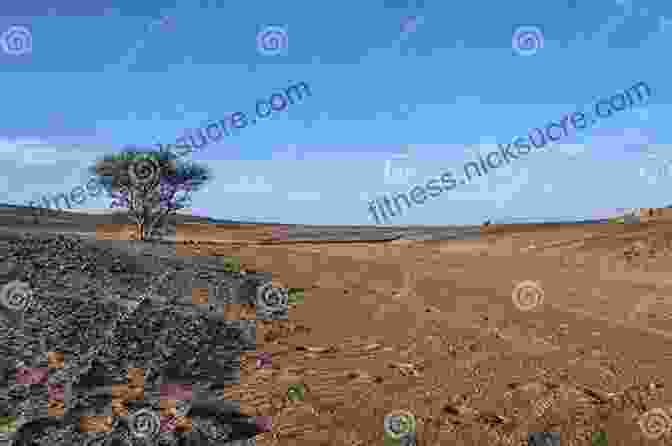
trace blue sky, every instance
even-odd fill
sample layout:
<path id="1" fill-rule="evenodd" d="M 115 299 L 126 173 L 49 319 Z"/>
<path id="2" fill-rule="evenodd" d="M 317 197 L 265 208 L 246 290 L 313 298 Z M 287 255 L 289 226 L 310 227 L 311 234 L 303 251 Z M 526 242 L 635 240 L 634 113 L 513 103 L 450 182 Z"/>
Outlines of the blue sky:
<path id="1" fill-rule="evenodd" d="M 32 34 L 32 53 L 20 55 L 0 54 L 3 84 L 0 136 L 4 175 L 0 176 L 0 202 L 23 204 L 85 184 L 94 159 L 130 144 L 140 146 L 173 142 L 177 136 L 237 111 L 253 112 L 255 102 L 300 81 L 309 84 L 313 96 L 188 157 L 212 166 L 216 179 L 193 197 L 195 212 L 218 218 L 309 224 L 374 224 L 366 202 L 382 195 L 406 192 L 449 170 L 459 172 L 478 150 L 484 153 L 577 110 L 589 110 L 598 99 L 607 98 L 643 80 L 651 87 L 652 96 L 640 106 L 621 112 L 477 180 L 407 209 L 388 223 L 396 225 L 470 224 L 513 218 L 562 219 L 602 216 L 620 208 L 672 205 L 670 132 L 669 49 L 672 38 L 672 3 L 598 0 L 583 3 L 570 1 L 460 2 L 398 0 L 326 2 L 100 1 L 70 2 L 49 12 L 42 2 L 26 1 L 3 8 L 0 31 L 14 25 L 27 26 Z M 287 51 L 273 57 L 258 52 L 256 34 L 268 25 L 283 26 L 288 33 Z M 543 32 L 544 44 L 534 55 L 521 56 L 512 49 L 512 35 L 518 26 L 536 26 Z M 406 170 L 407 176 L 385 177 L 386 161 L 404 152 L 408 158 L 392 160 L 393 171 Z M 110 198 L 89 198 L 78 208 L 107 208 Z M 416 26 L 401 29 L 411 15 Z"/>

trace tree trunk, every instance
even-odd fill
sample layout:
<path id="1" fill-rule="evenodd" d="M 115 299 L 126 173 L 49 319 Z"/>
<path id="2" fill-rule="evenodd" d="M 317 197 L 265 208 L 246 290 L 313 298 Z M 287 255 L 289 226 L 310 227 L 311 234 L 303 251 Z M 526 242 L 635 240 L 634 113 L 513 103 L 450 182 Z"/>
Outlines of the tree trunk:
<path id="1" fill-rule="evenodd" d="M 146 241 L 148 238 L 148 230 L 150 226 L 149 224 L 151 216 L 151 211 L 146 200 L 143 204 L 143 212 L 140 226 L 141 234 L 141 240 Z"/>

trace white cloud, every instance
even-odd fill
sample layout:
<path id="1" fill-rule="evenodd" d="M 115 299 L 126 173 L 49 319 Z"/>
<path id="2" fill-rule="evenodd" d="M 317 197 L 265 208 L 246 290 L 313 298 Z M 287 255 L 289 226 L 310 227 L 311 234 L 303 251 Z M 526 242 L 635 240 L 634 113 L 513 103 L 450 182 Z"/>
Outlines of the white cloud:
<path id="1" fill-rule="evenodd" d="M 268 193 L 273 191 L 272 185 L 267 183 L 263 176 L 256 176 L 253 183 L 250 177 L 246 176 L 241 176 L 239 182 L 234 184 L 227 184 L 223 185 L 222 189 L 224 192 L 245 193 Z"/>
<path id="2" fill-rule="evenodd" d="M 524 186 L 529 185 L 529 170 L 525 167 L 521 167 L 513 176 L 509 176 L 510 181 L 497 185 L 495 191 L 496 195 L 495 200 L 497 209 L 504 209 L 517 193 L 521 192 Z"/>
<path id="3" fill-rule="evenodd" d="M 54 149 L 43 147 L 26 147 L 22 147 L 23 162 L 24 164 L 41 165 L 48 165 L 55 164 L 62 159 Z"/>
<path id="4" fill-rule="evenodd" d="M 59 145 L 46 143 L 38 138 L 25 138 L 16 140 L 9 140 L 5 139 L 0 141 L 0 159 L 13 161 L 19 166 L 23 167 L 27 166 L 54 165 L 63 161 L 73 161 L 82 162 L 84 157 L 88 161 L 93 153 L 80 150 L 75 146 L 68 147 L 67 150 L 59 149 Z"/>
<path id="5" fill-rule="evenodd" d="M 392 155 L 384 161 L 383 168 L 383 177 L 385 185 L 409 185 L 412 178 L 414 178 L 417 174 L 417 170 L 415 167 L 411 167 L 412 162 L 409 160 L 410 156 L 407 152 L 399 154 Z"/>
<path id="6" fill-rule="evenodd" d="M 7 158 L 6 154 L 15 155 L 18 153 L 18 150 L 16 142 L 8 140 L 0 140 L 0 155 L 5 159 L 16 159 L 16 156 L 12 156 L 11 158 Z"/>
<path id="7" fill-rule="evenodd" d="M 497 208 L 502 207 L 512 200 L 514 195 L 522 190 L 522 187 L 528 184 L 529 178 L 529 172 L 527 167 L 521 166 L 508 165 L 488 172 L 485 176 L 472 178 L 472 181 L 468 184 L 460 184 L 455 190 L 451 192 L 451 200 L 469 202 L 482 202 L 495 201 Z M 466 151 L 472 154 L 465 162 L 478 159 L 479 152 L 484 157 L 488 152 L 497 151 L 497 146 L 490 144 L 482 144 L 484 145 L 467 146 Z M 459 176 L 462 170 L 456 170 Z"/>

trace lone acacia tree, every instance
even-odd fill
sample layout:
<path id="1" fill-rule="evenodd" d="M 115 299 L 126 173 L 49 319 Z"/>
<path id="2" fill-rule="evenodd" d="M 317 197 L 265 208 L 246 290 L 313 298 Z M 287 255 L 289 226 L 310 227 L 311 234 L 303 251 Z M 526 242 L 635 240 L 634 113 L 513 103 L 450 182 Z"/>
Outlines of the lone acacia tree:
<path id="1" fill-rule="evenodd" d="M 205 165 L 179 160 L 176 155 L 169 152 L 152 149 L 140 149 L 133 147 L 127 147 L 122 152 L 105 156 L 89 169 L 102 186 L 109 190 L 113 198 L 110 208 L 127 208 L 129 217 L 136 226 L 138 240 L 148 240 L 163 234 L 169 216 L 175 214 L 178 210 L 191 206 L 191 192 L 197 191 L 212 178 L 212 171 Z"/>

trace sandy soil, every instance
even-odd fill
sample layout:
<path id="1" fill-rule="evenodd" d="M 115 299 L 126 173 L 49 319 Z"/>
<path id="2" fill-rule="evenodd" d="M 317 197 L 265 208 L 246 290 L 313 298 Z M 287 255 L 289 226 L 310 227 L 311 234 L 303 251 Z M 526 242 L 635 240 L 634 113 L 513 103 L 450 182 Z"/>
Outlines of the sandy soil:
<path id="1" fill-rule="evenodd" d="M 611 445 L 659 444 L 670 439 L 647 439 L 639 424 L 643 419 L 651 438 L 658 436 L 654 420 L 644 413 L 655 408 L 667 409 L 671 399 L 666 381 L 672 369 L 672 276 L 672 224 L 633 225 L 598 225 L 514 226 L 491 228 L 479 240 L 431 242 L 258 244 L 267 237 L 267 228 L 237 234 L 235 228 L 192 225 L 178 229 L 178 239 L 197 240 L 204 244 L 178 246 L 178 255 L 222 255 L 239 257 L 246 268 L 271 272 L 284 286 L 305 288 L 305 302 L 291 309 L 289 321 L 258 322 L 257 340 L 258 350 L 272 353 L 272 369 L 256 369 L 253 354 L 244 360 L 240 383 L 227 393 L 252 413 L 274 416 L 274 432 L 258 439 L 258 444 L 355 445 L 381 445 L 384 414 L 397 409 L 411 410 L 418 422 L 418 445 L 458 444 L 471 445 L 523 444 L 530 431 L 561 431 L 563 444 L 588 444 L 591 433 L 604 429 Z M 533 308 L 517 308 L 512 295 L 518 283 L 533 280 L 543 291 L 543 301 Z M 284 397 L 288 384 L 301 383 L 308 388 L 303 403 L 291 403 Z M 205 244 L 206 240 L 233 241 L 229 243 Z"/>

